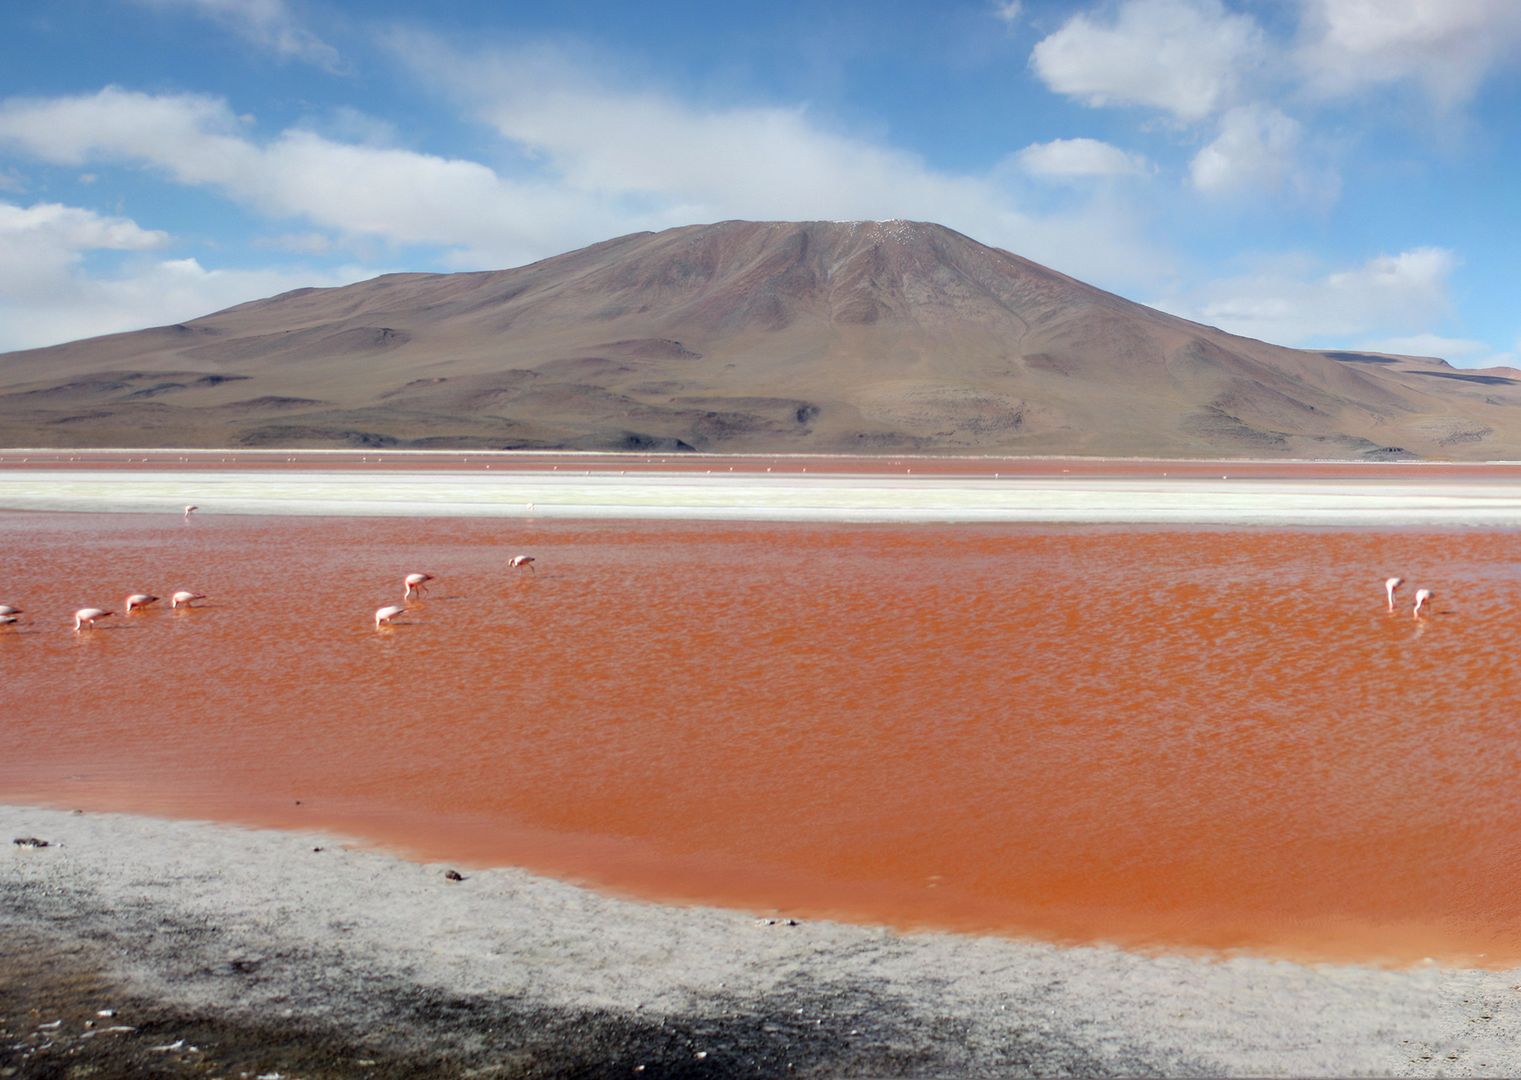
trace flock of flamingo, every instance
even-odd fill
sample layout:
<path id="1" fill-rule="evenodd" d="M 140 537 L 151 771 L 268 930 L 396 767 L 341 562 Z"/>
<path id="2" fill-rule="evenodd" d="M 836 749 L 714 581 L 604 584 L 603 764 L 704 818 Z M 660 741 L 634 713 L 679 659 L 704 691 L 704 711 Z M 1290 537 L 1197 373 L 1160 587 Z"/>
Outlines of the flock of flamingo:
<path id="1" fill-rule="evenodd" d="M 97 620 L 116 615 L 116 611 L 95 607 L 83 607 L 74 612 L 74 631 L 78 633 L 86 629 L 94 629 Z M 403 600 L 424 594 L 428 582 L 435 580 L 435 576 L 425 572 L 414 572 L 405 575 Z M 130 615 L 159 601 L 161 597 L 146 593 L 132 593 L 123 600 L 124 615 Z M 375 611 L 374 624 L 377 630 L 407 610 L 404 605 L 385 605 Z M 207 595 L 187 590 L 178 590 L 171 595 L 171 608 L 189 607 L 196 601 L 208 599 Z M 0 604 L 0 627 L 18 623 L 24 609 L 7 604 Z M 532 564 L 536 561 L 534 556 L 519 554 L 507 561 L 510 568 L 536 570 Z M 184 506 L 183 515 L 186 520 L 199 509 L 196 504 Z"/>
<path id="2" fill-rule="evenodd" d="M 96 620 L 115 615 L 114 611 L 88 606 L 74 612 L 74 629 L 76 633 L 86 628 L 94 628 Z M 403 600 L 423 596 L 428 582 L 435 580 L 434 575 L 422 571 L 405 575 Z M 124 598 L 124 613 L 129 615 L 158 601 L 160 597 L 145 593 L 135 593 Z M 386 605 L 377 609 L 374 615 L 374 624 L 377 630 L 408 610 L 404 605 Z M 171 596 L 171 608 L 189 607 L 193 601 L 208 599 L 206 595 L 180 589 Z M 1384 582 L 1389 612 L 1394 612 L 1396 593 L 1405 582 L 1400 576 L 1391 576 Z M 1421 588 L 1416 591 L 1412 617 L 1422 619 L 1422 608 L 1436 596 L 1431 589 Z M 18 622 L 23 609 L 0 603 L 0 627 Z M 508 561 L 509 568 L 534 570 L 535 557 L 527 555 L 516 555 Z M 183 515 L 186 520 L 200 508 L 191 503 L 183 508 Z"/>

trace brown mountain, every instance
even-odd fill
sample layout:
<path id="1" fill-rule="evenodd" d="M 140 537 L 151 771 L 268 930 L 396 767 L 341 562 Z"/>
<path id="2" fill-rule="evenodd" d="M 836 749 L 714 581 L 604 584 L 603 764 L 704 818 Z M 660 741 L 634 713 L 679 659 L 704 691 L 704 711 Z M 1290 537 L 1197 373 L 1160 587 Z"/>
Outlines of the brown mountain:
<path id="1" fill-rule="evenodd" d="M 343 288 L 299 290 L 180 324 L 0 356 L 0 446 L 387 446 L 821 452 L 901 451 L 1162 456 L 1521 458 L 1521 372 L 1457 370 L 1437 359 L 1290 349 L 1235 335 L 1148 309 L 937 225 L 911 222 L 761 223 L 735 221 L 626 236 L 516 269 L 479 273 L 390 275 Z"/>

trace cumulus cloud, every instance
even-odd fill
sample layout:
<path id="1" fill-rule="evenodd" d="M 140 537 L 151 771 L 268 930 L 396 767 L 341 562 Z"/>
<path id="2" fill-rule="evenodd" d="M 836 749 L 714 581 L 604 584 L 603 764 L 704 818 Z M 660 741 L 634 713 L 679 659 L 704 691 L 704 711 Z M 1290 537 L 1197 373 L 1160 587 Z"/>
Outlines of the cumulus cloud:
<path id="1" fill-rule="evenodd" d="M 1247 336 L 1287 345 L 1325 344 L 1389 333 L 1390 329 L 1418 332 L 1446 313 L 1449 305 L 1448 280 L 1458 261 L 1452 251 L 1436 247 L 1419 247 L 1393 255 L 1379 255 L 1355 267 L 1322 274 L 1309 273 L 1305 266 L 1280 265 L 1212 283 L 1186 299 L 1160 302 L 1154 305 L 1187 318 Z"/>
<path id="2" fill-rule="evenodd" d="M 1035 46 L 1030 64 L 1048 88 L 1091 106 L 1136 105 L 1160 109 L 1183 121 L 1198 121 L 1234 102 L 1243 76 L 1262 60 L 1267 41 L 1259 25 L 1249 16 L 1228 11 L 1218 0 L 1124 0 L 1105 17 L 1080 12 Z"/>
<path id="3" fill-rule="evenodd" d="M 38 203 L 28 207 L 0 201 L 0 290 L 9 295 L 28 295 L 35 298 L 47 287 L 46 283 L 78 263 L 91 250 L 141 251 L 163 246 L 168 240 L 167 233 L 143 229 L 127 218 L 101 215 L 89 210 L 52 203 Z"/>
<path id="4" fill-rule="evenodd" d="M 1145 174 L 1152 171 L 1152 166 L 1143 155 L 1127 152 L 1111 144 L 1089 138 L 1071 138 L 1030 145 L 1014 155 L 1015 163 L 1025 172 L 1038 176 L 1055 178 L 1110 177 Z"/>
<path id="5" fill-rule="evenodd" d="M 451 264 L 465 269 L 517 265 L 626 232 L 728 218 L 825 219 L 915 218 L 938 221 L 1019 253 L 1113 285 L 1153 277 L 1166 260 L 1142 239 L 1137 222 L 1117 204 L 1096 202 L 1035 215 L 1020 207 L 997 169 L 982 174 L 938 171 L 910 152 L 832 130 L 801 107 L 692 105 L 667 96 L 600 84 L 554 58 L 460 54 L 412 37 L 404 53 L 431 79 L 450 85 L 527 166 L 510 175 L 475 161 L 347 142 L 295 127 L 263 140 L 221 100 L 195 95 L 151 95 L 115 88 L 73 97 L 0 102 L 0 144 L 60 165 L 104 161 L 146 166 L 184 185 L 210 187 L 275 219 L 295 219 L 341 237 L 452 249 Z"/>
<path id="6" fill-rule="evenodd" d="M 284 59 L 308 63 L 333 73 L 342 73 L 345 65 L 338 51 L 303 25 L 283 0 L 138 0 L 140 4 L 168 11 L 185 11 L 210 20 L 251 43 Z"/>
<path id="7" fill-rule="evenodd" d="M 513 150 L 535 162 L 565 189 L 641 210 L 648 227 L 732 218 L 841 220 L 903 218 L 936 221 L 1038 261 L 1118 287 L 1164 273 L 1171 259 L 1143 237 L 1136 214 L 1124 205 L 1100 195 L 1073 201 L 1056 210 L 1033 213 L 1020 203 L 1003 166 L 971 174 L 934 169 L 913 153 L 836 130 L 801 106 L 696 104 L 648 89 L 632 91 L 587 73 L 595 66 L 552 51 L 460 52 L 435 39 L 410 33 L 395 40 L 395 50 L 430 86 L 448 93 L 498 131 Z"/>
<path id="8" fill-rule="evenodd" d="M 1255 192 L 1286 192 L 1308 201 L 1326 203 L 1334 200 L 1340 189 L 1339 177 L 1328 168 L 1313 168 L 1302 161 L 1303 130 L 1298 122 L 1275 108 L 1258 105 L 1236 107 L 1222 116 L 1216 138 L 1193 157 L 1189 170 L 1190 181 L 1197 190 L 1216 197 Z"/>
<path id="9" fill-rule="evenodd" d="M 1512 61 L 1521 45 L 1521 5 L 1512 0 L 1304 0 L 1296 61 L 1309 87 L 1316 93 L 1333 97 L 1358 93 L 1398 80 L 1415 79 L 1440 106 L 1450 107 L 1464 102 L 1493 68 Z"/>
<path id="10" fill-rule="evenodd" d="M 379 272 L 356 266 L 332 272 L 299 267 L 250 270 L 206 269 L 196 259 L 151 257 L 148 253 L 164 248 L 172 240 L 166 233 L 143 228 L 129 219 L 51 202 L 23 206 L 0 201 L 0 352 L 46 345 L 79 338 L 181 321 L 257 297 L 305 286 L 346 284 L 372 276 Z M 91 269 L 88 261 L 100 252 L 121 253 L 122 262 L 107 269 Z"/>
<path id="11" fill-rule="evenodd" d="M 76 166 L 100 160 L 162 160 L 176 154 L 183 155 L 172 167 L 182 177 L 207 177 L 234 173 L 248 161 L 242 134 L 243 125 L 221 99 L 203 95 L 149 95 L 108 87 L 95 94 L 46 99 L 17 97 L 0 102 L 0 143 L 8 143 L 40 159 L 56 164 Z"/>
<path id="12" fill-rule="evenodd" d="M 0 142 L 51 163 L 113 162 L 148 166 L 184 185 L 211 187 L 273 216 L 299 218 L 346 234 L 398 243 L 470 247 L 495 260 L 517 260 L 552 253 L 565 222 L 574 221 L 584 243 L 619 231 L 612 215 L 589 200 L 552 183 L 507 180 L 480 163 L 399 149 L 341 142 L 299 129 L 286 130 L 267 142 L 257 142 L 224 100 L 198 95 L 152 95 L 110 87 L 94 94 L 50 99 L 11 99 L 0 104 Z"/>

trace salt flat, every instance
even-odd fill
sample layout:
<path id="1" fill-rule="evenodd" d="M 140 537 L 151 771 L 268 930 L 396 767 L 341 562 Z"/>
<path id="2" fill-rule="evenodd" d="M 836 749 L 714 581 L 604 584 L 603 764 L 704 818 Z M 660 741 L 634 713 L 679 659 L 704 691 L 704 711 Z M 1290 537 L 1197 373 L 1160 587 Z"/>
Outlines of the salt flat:
<path id="1" fill-rule="evenodd" d="M 478 471 L 188 471 L 22 470 L 0 472 L 0 507 L 19 510 L 134 512 L 178 509 L 195 502 L 203 513 L 372 516 L 482 516 L 558 518 L 651 518 L 823 522 L 911 522 L 1112 523 L 1521 527 L 1521 486 L 1512 482 L 1445 479 L 1316 479 L 1117 477 L 888 477 L 839 474 L 738 475 L 596 471 L 517 471 L 489 477 Z"/>

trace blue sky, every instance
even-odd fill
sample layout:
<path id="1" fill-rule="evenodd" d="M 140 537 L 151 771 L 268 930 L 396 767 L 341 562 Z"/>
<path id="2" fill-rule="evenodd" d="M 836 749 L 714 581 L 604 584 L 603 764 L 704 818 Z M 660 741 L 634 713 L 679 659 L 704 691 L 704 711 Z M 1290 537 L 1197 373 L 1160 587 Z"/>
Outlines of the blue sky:
<path id="1" fill-rule="evenodd" d="M 1143 303 L 1281 344 L 1437 354 L 1461 366 L 1521 364 L 1521 183 L 1521 0 L 977 0 L 965 3 L 444 3 L 435 10 L 397 0 L 53 0 L 5 6 L 0 32 L 0 351 L 172 322 L 294 287 L 341 284 L 393 270 L 443 271 L 510 267 L 628 232 L 727 219 L 935 220 Z"/>

